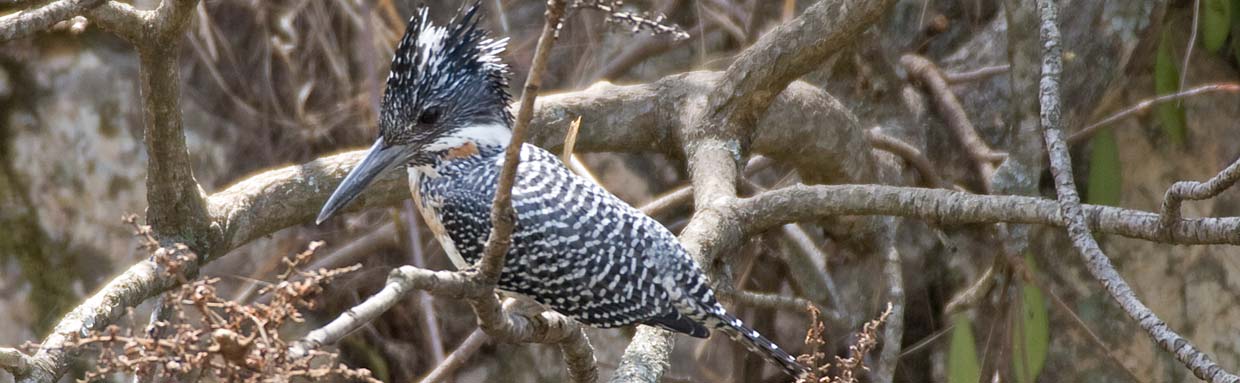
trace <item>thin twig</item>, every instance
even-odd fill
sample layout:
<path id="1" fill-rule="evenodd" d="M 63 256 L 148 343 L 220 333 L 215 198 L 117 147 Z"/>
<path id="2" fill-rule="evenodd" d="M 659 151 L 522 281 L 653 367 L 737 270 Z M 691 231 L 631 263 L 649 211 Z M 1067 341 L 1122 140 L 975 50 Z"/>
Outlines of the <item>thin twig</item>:
<path id="1" fill-rule="evenodd" d="M 573 120 L 569 127 L 565 136 L 561 157 L 561 161 L 566 164 L 569 164 L 574 153 L 574 146 L 575 146 L 582 119 L 580 115 L 577 118 Z"/>
<path id="2" fill-rule="evenodd" d="M 1131 318 L 1137 321 L 1142 329 L 1164 350 L 1171 353 L 1200 379 L 1215 383 L 1231 383 L 1240 382 L 1240 377 L 1227 372 L 1188 340 L 1172 330 L 1138 298 L 1101 249 L 1088 227 L 1073 177 L 1071 163 L 1066 142 L 1063 137 L 1061 117 L 1060 75 L 1062 71 L 1062 50 L 1058 25 L 1058 3 L 1053 0 L 1037 0 L 1041 22 L 1040 35 L 1042 50 L 1042 74 L 1040 85 L 1041 120 L 1057 192 L 1064 216 L 1067 221 L 1069 237 L 1083 258 L 1091 275 L 1100 282 Z"/>
<path id="3" fill-rule="evenodd" d="M 931 94 L 940 115 L 955 134 L 960 143 L 966 150 L 979 174 L 978 175 L 985 194 L 990 194 L 990 183 L 999 162 L 1006 158 L 1006 154 L 992 150 L 980 136 L 960 102 L 948 85 L 941 71 L 929 60 L 924 57 L 912 54 L 907 54 L 900 58 L 901 64 L 910 75 L 918 80 Z"/>
<path id="4" fill-rule="evenodd" d="M 1191 56 L 1195 47 L 1198 33 L 1198 29 L 1201 7 L 1201 0 L 1194 0 L 1193 4 L 1192 19 L 1192 23 L 1190 27 L 1190 36 L 1180 68 L 1180 76 L 1178 80 L 1178 87 L 1177 92 L 1183 92 L 1187 82 L 1188 74 L 1190 70 L 1189 66 L 1191 61 Z"/>
<path id="5" fill-rule="evenodd" d="M 889 243 L 885 252 L 883 272 L 887 285 L 887 295 L 888 303 L 887 310 L 881 317 L 887 318 L 883 333 L 883 349 L 880 354 L 878 365 L 875 371 L 876 381 L 889 383 L 894 382 L 894 377 L 900 358 L 902 341 L 904 333 L 904 314 L 906 294 L 904 290 L 903 267 L 899 252 L 893 239 L 889 239 Z"/>
<path id="6" fill-rule="evenodd" d="M 504 165 L 499 176 L 497 189 L 492 205 L 491 217 L 492 229 L 485 246 L 484 253 L 477 266 L 479 278 L 492 285 L 498 282 L 506 254 L 510 245 L 510 237 L 515 224 L 515 220 L 511 200 L 511 194 L 527 130 L 533 115 L 534 103 L 541 86 L 542 74 L 548 60 L 551 49 L 555 42 L 559 27 L 566 8 L 565 0 L 547 0 L 546 21 L 539 38 L 521 98 L 512 132 L 512 137 L 504 156 Z"/>
<path id="7" fill-rule="evenodd" d="M 952 73 L 944 73 L 944 78 L 948 84 L 953 85 L 969 82 L 983 80 L 1000 74 L 1007 73 L 1010 69 L 1010 64 L 1003 64 L 1001 65 L 989 66 L 983 67 L 968 71 Z"/>
<path id="8" fill-rule="evenodd" d="M 995 284 L 995 265 L 992 265 L 986 269 L 978 279 L 968 286 L 969 287 L 953 296 L 944 307 L 943 312 L 945 317 L 974 306 L 978 302 L 989 294 Z"/>
<path id="9" fill-rule="evenodd" d="M 784 236 L 796 251 L 791 251 L 784 255 L 785 261 L 788 265 L 792 282 L 801 287 L 803 291 L 821 305 L 825 305 L 828 300 L 819 298 L 829 298 L 832 309 L 825 311 L 827 315 L 837 320 L 843 317 L 846 313 L 850 312 L 827 268 L 827 256 L 799 224 L 787 224 L 780 227 Z"/>
<path id="10" fill-rule="evenodd" d="M 1240 179 L 1240 159 L 1237 160 L 1213 177 L 1205 182 L 1187 181 L 1175 182 L 1167 191 L 1162 205 L 1161 220 L 1164 228 L 1181 219 L 1181 204 L 1183 200 L 1202 200 L 1214 197 L 1231 187 Z"/>
<path id="11" fill-rule="evenodd" d="M 430 296 L 424 292 L 416 292 L 415 297 L 422 319 L 420 323 L 426 336 L 424 342 L 426 343 L 435 365 L 443 363 L 445 354 L 438 316 Z M 402 210 L 394 220 L 404 220 L 396 222 L 403 223 L 408 234 L 407 244 L 410 255 L 410 262 L 417 267 L 427 267 L 427 262 L 418 225 L 418 213 L 412 200 L 406 200 Z"/>
<path id="12" fill-rule="evenodd" d="M 1240 84 L 1234 83 L 1216 83 L 1195 87 L 1187 90 L 1143 100 L 1126 109 L 1111 115 L 1080 130 L 1071 134 L 1066 141 L 1072 146 L 1089 140 L 1102 128 L 1120 120 L 1144 111 L 1156 105 L 1186 98 L 1206 93 L 1219 92 L 1235 93 L 1240 92 Z"/>
<path id="13" fill-rule="evenodd" d="M 892 153 L 909 162 L 920 174 L 926 186 L 945 189 L 953 188 L 940 177 L 927 157 L 918 149 L 900 139 L 881 133 L 877 127 L 866 131 L 866 138 L 874 148 Z"/>
<path id="14" fill-rule="evenodd" d="M 449 381 L 452 375 L 471 357 L 484 345 L 489 338 L 481 329 L 475 329 L 462 343 L 427 375 L 418 382 L 423 383 L 435 383 Z"/>

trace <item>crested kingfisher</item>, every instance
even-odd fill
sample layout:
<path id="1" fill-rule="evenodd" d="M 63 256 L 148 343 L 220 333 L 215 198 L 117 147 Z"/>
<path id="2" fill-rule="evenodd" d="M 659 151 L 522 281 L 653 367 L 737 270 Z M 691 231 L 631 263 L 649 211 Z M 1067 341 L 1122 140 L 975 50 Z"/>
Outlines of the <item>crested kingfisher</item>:
<path id="1" fill-rule="evenodd" d="M 787 352 L 727 312 L 717 300 L 702 271 L 668 229 L 599 186 L 569 171 L 556 156 L 534 145 L 523 144 L 511 199 L 517 219 L 497 288 L 503 291 L 521 294 L 582 323 L 601 328 L 646 324 L 700 338 L 709 337 L 709 329 L 719 330 L 793 376 L 803 376 L 809 371 Z M 353 200 L 379 175 L 400 165 L 406 168 L 417 209 L 457 268 L 469 268 L 479 260 L 490 232 L 492 203 L 510 137 L 513 117 L 509 110 L 508 67 L 500 58 L 508 39 L 493 39 L 480 27 L 477 2 L 444 26 L 431 23 L 425 6 L 414 13 L 395 51 L 380 108 L 379 135 L 361 162 L 348 174 L 323 207 L 316 220 L 320 224 Z"/>

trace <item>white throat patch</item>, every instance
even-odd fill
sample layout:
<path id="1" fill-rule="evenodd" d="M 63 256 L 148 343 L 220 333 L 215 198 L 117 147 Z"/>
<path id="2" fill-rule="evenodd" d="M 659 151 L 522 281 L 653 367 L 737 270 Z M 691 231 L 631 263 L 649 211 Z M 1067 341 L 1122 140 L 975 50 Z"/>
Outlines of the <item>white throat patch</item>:
<path id="1" fill-rule="evenodd" d="M 458 147 L 468 142 L 471 142 L 479 146 L 501 146 L 506 147 L 511 140 L 511 132 L 509 128 L 501 124 L 485 124 L 466 127 L 446 135 L 426 146 L 426 150 L 432 152 L 436 152 Z"/>

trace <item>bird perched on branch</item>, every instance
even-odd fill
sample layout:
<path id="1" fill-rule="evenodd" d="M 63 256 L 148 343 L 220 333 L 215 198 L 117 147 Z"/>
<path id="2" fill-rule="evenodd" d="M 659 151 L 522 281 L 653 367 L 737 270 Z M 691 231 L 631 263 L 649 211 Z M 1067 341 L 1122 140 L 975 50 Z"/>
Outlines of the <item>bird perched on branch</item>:
<path id="1" fill-rule="evenodd" d="M 498 285 L 499 290 L 522 294 L 580 322 L 602 328 L 647 324 L 701 338 L 709 336 L 708 328 L 719 330 L 794 376 L 803 376 L 808 370 L 782 349 L 730 314 L 717 301 L 701 269 L 668 229 L 597 185 L 569 171 L 556 156 L 536 146 L 524 144 L 511 196 L 516 222 Z M 326 203 L 316 221 L 322 222 L 354 199 L 380 174 L 397 166 L 406 166 L 417 207 L 457 268 L 469 268 L 479 260 L 492 227 L 490 211 L 511 133 L 512 116 L 509 111 L 508 68 L 500 58 L 508 39 L 491 39 L 480 27 L 477 2 L 445 26 L 433 25 L 424 7 L 414 14 L 394 54 L 379 117 L 380 134 L 366 156 L 347 176 Z"/>

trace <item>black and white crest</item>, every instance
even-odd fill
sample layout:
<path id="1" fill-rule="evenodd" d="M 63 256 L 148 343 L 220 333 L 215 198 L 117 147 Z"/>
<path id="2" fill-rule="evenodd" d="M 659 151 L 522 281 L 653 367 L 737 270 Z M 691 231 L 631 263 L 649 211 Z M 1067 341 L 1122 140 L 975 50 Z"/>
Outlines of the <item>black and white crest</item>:
<path id="1" fill-rule="evenodd" d="M 418 10 L 410 20 L 406 32 L 396 48 L 381 107 L 380 120 L 381 135 L 388 144 L 423 143 L 434 140 L 440 136 L 471 126 L 501 124 L 509 127 L 512 119 L 508 106 L 511 98 L 508 92 L 508 66 L 502 62 L 499 55 L 505 50 L 508 39 L 491 39 L 479 26 L 479 2 L 475 2 L 446 25 L 441 26 L 431 23 L 426 7 Z"/>

